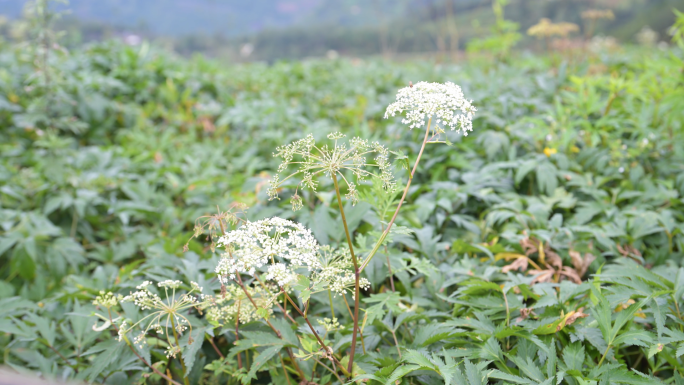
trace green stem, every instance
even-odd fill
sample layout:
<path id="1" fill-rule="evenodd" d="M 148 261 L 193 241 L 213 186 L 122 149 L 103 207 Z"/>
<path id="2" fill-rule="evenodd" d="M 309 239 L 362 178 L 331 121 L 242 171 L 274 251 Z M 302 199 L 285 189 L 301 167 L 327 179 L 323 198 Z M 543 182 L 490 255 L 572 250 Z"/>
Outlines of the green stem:
<path id="1" fill-rule="evenodd" d="M 249 293 L 244 285 L 242 280 L 240 274 L 236 274 L 236 281 L 252 304 L 256 310 L 260 308 L 253 299 Z M 305 379 L 305 375 L 297 363 L 293 354 L 292 349 L 288 347 L 286 350 L 288 354 L 293 365 L 297 371 L 301 379 Z M 279 339 L 282 339 L 282 335 L 279 330 L 276 329 L 268 319 L 265 319 L 267 324 L 275 333 Z M 249 358 L 248 353 L 249 352 L 245 351 L 246 360 L 250 359 Z"/>
<path id="2" fill-rule="evenodd" d="M 608 346 L 600 360 L 597 366 L 598 367 L 600 367 L 606 356 L 611 346 L 609 344 Z"/>
<path id="3" fill-rule="evenodd" d="M 335 317 L 334 309 L 333 305 L 333 301 L 330 288 L 329 290 L 328 288 L 328 294 L 330 307 L 331 313 L 331 319 L 334 319 Z"/>
<path id="4" fill-rule="evenodd" d="M 347 371 L 350 373 L 352 372 L 353 363 L 357 341 L 359 304 L 360 292 L 360 272 L 358 262 L 353 249 L 353 246 L 344 211 L 340 191 L 336 173 L 332 173 L 332 178 L 334 183 L 335 191 L 337 196 L 338 204 L 344 229 L 352 259 L 354 267 L 355 277 L 354 313 L 353 320 L 353 330 L 350 355 Z"/>
<path id="5" fill-rule="evenodd" d="M 286 292 L 283 289 L 282 292 L 293 307 L 304 319 L 311 331 L 326 354 L 330 356 L 333 362 L 337 364 L 342 371 L 347 377 L 351 373 L 342 366 L 334 355 L 332 349 L 327 347 L 318 334 L 313 326 L 310 322 L 308 318 L 301 310 Z"/>
<path id="6" fill-rule="evenodd" d="M 391 220 L 372 250 L 366 258 L 359 270 L 359 273 L 363 271 L 373 257 L 377 252 L 389 233 L 393 224 L 396 219 L 406 197 L 413 178 L 416 171 L 427 142 L 431 124 L 431 118 L 430 118 L 427 126 L 424 140 L 413 168 L 409 176 L 409 179 L 403 193 L 401 200 L 400 200 Z"/>
<path id="7" fill-rule="evenodd" d="M 128 338 L 124 332 L 123 337 L 125 342 L 131 351 L 145 364 L 155 373 L 169 382 L 169 384 L 176 385 L 181 385 L 177 382 L 170 377 L 164 374 L 157 369 L 148 362 L 142 357 L 138 353 L 133 346 Z M 119 329 L 114 323 L 112 319 L 111 310 L 110 308 L 107 308 L 110 323 L 114 326 L 115 331 L 118 333 Z M 7 362 L 7 360 L 4 361 Z"/>
<path id="8" fill-rule="evenodd" d="M 186 367 L 184 363 L 184 360 L 182 356 L 182 353 L 179 352 L 179 362 L 180 360 L 183 376 L 183 380 L 185 385 L 189 385 L 189 379 L 187 378 L 187 374 Z M 179 340 L 175 326 L 174 316 L 170 315 L 171 322 L 173 333 L 174 338 L 177 345 L 180 349 L 180 345 Z"/>

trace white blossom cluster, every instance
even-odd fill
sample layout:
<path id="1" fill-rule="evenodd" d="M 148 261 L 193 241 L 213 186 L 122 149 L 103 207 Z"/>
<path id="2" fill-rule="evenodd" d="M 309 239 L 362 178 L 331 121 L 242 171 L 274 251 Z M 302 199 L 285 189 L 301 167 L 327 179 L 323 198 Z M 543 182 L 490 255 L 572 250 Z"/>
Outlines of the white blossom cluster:
<path id="1" fill-rule="evenodd" d="M 242 288 L 237 285 L 230 285 L 226 287 L 225 296 L 220 296 L 212 300 L 210 305 L 206 309 L 206 317 L 209 322 L 216 325 L 234 324 L 236 317 L 243 324 L 251 322 L 260 318 L 257 314 L 257 310 L 245 294 Z M 273 312 L 272 307 L 276 296 L 269 290 L 259 287 L 244 286 L 259 308 L 265 308 L 269 317 Z"/>
<path id="2" fill-rule="evenodd" d="M 268 194 L 270 200 L 278 198 L 278 190 L 284 182 L 295 176 L 299 176 L 302 180 L 297 187 L 309 188 L 316 192 L 317 185 L 316 176 L 322 174 L 330 177 L 334 175 L 342 181 L 347 187 L 346 197 L 355 205 L 358 201 L 358 192 L 356 188 L 357 183 L 369 177 L 381 179 L 384 189 L 393 190 L 396 186 L 389 159 L 389 151 L 378 142 L 372 142 L 359 138 L 354 138 L 345 143 L 338 142 L 346 136 L 340 133 L 334 133 L 327 136 L 334 142 L 332 146 L 324 145 L 319 148 L 311 134 L 304 138 L 287 145 L 278 147 L 273 155 L 282 159 L 278 172 L 271 180 Z M 302 207 L 301 197 L 295 192 L 291 201 L 294 212 Z M 281 180 L 279 174 L 285 172 L 290 165 L 295 165 L 298 170 Z M 345 172 L 351 174 L 356 179 L 346 178 Z M 367 156 L 373 156 L 373 163 L 368 163 Z M 377 171 L 368 171 L 372 167 L 376 167 Z"/>
<path id="3" fill-rule="evenodd" d="M 226 250 L 215 270 L 224 284 L 235 278 L 235 274 L 242 273 L 254 276 L 257 270 L 269 264 L 266 279 L 278 282 L 282 286 L 291 282 L 295 275 L 295 268 L 306 268 L 310 270 L 319 267 L 317 252 L 319 246 L 309 229 L 298 223 L 280 218 L 274 217 L 254 222 L 246 222 L 239 228 L 229 232 L 219 238 L 218 244 L 223 246 Z"/>
<path id="4" fill-rule="evenodd" d="M 323 246 L 320 252 L 321 264 L 321 268 L 315 272 L 312 277 L 315 286 L 319 286 L 330 290 L 336 295 L 344 295 L 345 291 L 349 291 L 354 296 L 355 277 L 350 253 L 347 251 L 334 250 L 329 246 Z M 370 283 L 367 279 L 362 277 L 359 281 L 360 290 L 368 290 L 370 287 Z"/>
<path id="5" fill-rule="evenodd" d="M 468 131 L 472 131 L 472 120 L 477 109 L 472 105 L 472 101 L 466 99 L 460 87 L 454 83 L 448 82 L 443 84 L 437 83 L 420 82 L 414 85 L 400 89 L 396 96 L 396 101 L 388 106 L 384 117 L 386 119 L 406 111 L 406 116 L 401 122 L 408 125 L 410 129 L 425 126 L 428 118 L 436 118 L 437 127 L 447 127 L 467 135 Z"/>

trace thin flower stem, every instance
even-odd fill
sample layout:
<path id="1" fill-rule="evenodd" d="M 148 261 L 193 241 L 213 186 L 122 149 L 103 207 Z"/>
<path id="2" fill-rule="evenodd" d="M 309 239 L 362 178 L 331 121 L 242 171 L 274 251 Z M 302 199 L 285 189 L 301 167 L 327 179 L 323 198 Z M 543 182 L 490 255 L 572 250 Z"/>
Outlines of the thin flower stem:
<path id="1" fill-rule="evenodd" d="M 293 307 L 304 319 L 313 334 L 325 352 L 326 355 L 330 356 L 333 362 L 337 364 L 342 371 L 347 377 L 351 373 L 342 366 L 334 355 L 332 349 L 327 347 L 318 334 L 306 315 L 305 315 L 291 298 L 283 289 L 282 292 Z"/>
<path id="2" fill-rule="evenodd" d="M 362 346 L 363 352 L 365 355 L 366 353 L 365 343 L 362 331 L 362 327 L 360 330 L 359 328 L 359 335 Z M 346 298 L 346 295 L 343 294 L 342 297 L 344 300 L 346 307 L 348 310 L 350 317 L 354 318 L 353 317 L 353 314 Z"/>
<path id="3" fill-rule="evenodd" d="M 330 307 L 331 313 L 331 319 L 334 319 L 335 317 L 334 309 L 333 305 L 333 301 L 330 288 L 329 290 L 328 288 L 328 294 Z"/>
<path id="4" fill-rule="evenodd" d="M 273 302 L 276 304 L 286 317 L 289 320 L 293 323 L 295 323 L 294 319 L 287 313 L 286 308 L 287 303 L 285 299 L 282 300 L 284 300 L 284 304 L 282 305 L 278 302 L 276 297 L 276 301 Z M 260 284 L 267 292 L 271 293 L 271 292 L 263 282 L 256 274 L 255 277 Z"/>
<path id="5" fill-rule="evenodd" d="M 235 329 L 236 343 L 239 339 L 239 318 L 241 306 L 241 300 L 238 300 L 238 305 L 235 322 Z M 239 352 L 237 353 L 238 369 L 242 369 L 242 361 L 240 353 Z"/>
<path id="6" fill-rule="evenodd" d="M 342 384 L 346 383 L 341 379 L 337 373 L 319 360 L 317 358 L 313 357 L 312 357 L 316 362 L 317 363 L 325 368 L 335 376 L 341 384 Z"/>
<path id="7" fill-rule="evenodd" d="M 64 361 L 66 365 L 73 369 L 76 373 L 79 373 L 78 368 L 74 366 L 71 365 L 66 357 L 63 356 L 56 348 L 51 345 L 44 342 L 44 344 L 54 352 Z"/>
<path id="8" fill-rule="evenodd" d="M 356 346 L 358 327 L 358 319 L 360 291 L 360 272 L 358 262 L 353 249 L 353 246 L 344 211 L 337 178 L 335 173 L 332 173 L 332 178 L 333 180 L 339 208 L 346 236 L 354 267 L 355 279 L 354 311 L 352 339 L 348 366 L 347 370 L 350 374 L 352 371 Z"/>
<path id="9" fill-rule="evenodd" d="M 186 368 L 183 357 L 182 358 L 182 353 L 179 352 L 179 360 L 181 364 L 183 379 L 185 385 L 189 385 L 189 381 L 187 377 L 187 373 Z M 177 346 L 180 348 L 179 338 L 178 337 L 175 325 L 174 317 L 171 315 L 169 315 L 171 322 L 173 333 L 174 338 Z"/>
<path id="10" fill-rule="evenodd" d="M 384 241 L 397 217 L 399 212 L 406 197 L 410 186 L 427 143 L 431 124 L 431 119 L 430 117 L 426 130 L 425 137 L 413 168 L 409 176 L 409 178 L 401 199 L 387 227 L 376 244 L 363 263 L 359 270 L 359 274 L 366 267 L 372 258 L 377 252 Z"/>
<path id="11" fill-rule="evenodd" d="M 287 372 L 285 363 L 284 362 L 280 353 L 278 353 L 279 358 L 286 378 L 287 382 L 288 385 L 291 385 L 291 382 L 289 376 Z"/>
<path id="12" fill-rule="evenodd" d="M 177 385 L 182 385 L 175 381 L 169 376 L 165 375 L 149 363 L 142 357 L 138 353 L 133 347 L 128 338 L 124 333 L 123 338 L 125 342 L 131 351 L 146 365 L 155 373 L 161 377 L 167 380 L 170 384 Z M 115 330 L 118 334 L 119 330 L 118 328 L 113 322 L 111 314 L 111 309 L 107 308 L 110 322 L 114 327 Z"/>
<path id="13" fill-rule="evenodd" d="M 395 291 L 395 287 L 394 282 L 392 269 L 388 251 L 387 245 L 385 245 L 384 248 L 387 261 L 388 270 L 390 281 L 391 290 L 394 292 Z M 384 225 L 381 224 L 382 231 L 384 232 Z"/>
<path id="14" fill-rule="evenodd" d="M 245 287 L 239 274 L 236 274 L 236 281 L 252 304 L 256 308 L 254 309 L 259 309 L 259 307 L 253 299 Z M 297 363 L 290 347 L 286 348 L 286 349 L 291 360 L 295 368 L 299 374 L 300 378 L 305 379 L 305 375 Z M 282 335 L 279 330 L 274 327 L 268 319 L 265 319 L 266 322 L 270 328 L 274 331 L 278 338 L 282 339 Z M 246 356 L 248 359 L 247 351 Z"/>
<path id="15" fill-rule="evenodd" d="M 600 360 L 597 366 L 598 367 L 600 367 L 606 356 L 611 346 L 610 344 L 609 344 L 603 355 Z"/>
<path id="16" fill-rule="evenodd" d="M 219 355 L 222 360 L 226 358 L 225 357 L 220 351 L 216 345 L 213 339 L 213 337 L 211 337 L 207 334 L 206 333 L 206 338 L 210 343 L 217 354 Z"/>
<path id="17" fill-rule="evenodd" d="M 396 335 L 395 331 L 393 330 L 391 330 L 391 331 L 398 353 L 400 360 L 402 357 L 402 356 L 398 341 Z"/>

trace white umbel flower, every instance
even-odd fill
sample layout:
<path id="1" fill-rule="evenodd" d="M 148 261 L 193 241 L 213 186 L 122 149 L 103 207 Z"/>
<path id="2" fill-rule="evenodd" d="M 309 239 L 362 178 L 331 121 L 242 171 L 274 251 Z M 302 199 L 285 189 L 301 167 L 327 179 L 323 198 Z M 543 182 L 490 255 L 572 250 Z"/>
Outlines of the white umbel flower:
<path id="1" fill-rule="evenodd" d="M 304 267 L 311 270 L 320 266 L 317 256 L 318 244 L 310 230 L 298 223 L 280 218 L 275 217 L 254 222 L 245 222 L 241 227 L 226 234 L 218 240 L 218 244 L 224 246 L 227 252 L 223 254 L 215 270 L 224 284 L 230 279 L 234 279 L 236 273 L 242 273 L 254 276 L 257 270 L 266 265 L 278 265 L 287 266 L 289 273 L 276 272 L 279 267 L 270 270 L 267 279 L 276 280 L 285 280 L 289 283 L 294 277 L 294 269 Z"/>
<path id="2" fill-rule="evenodd" d="M 440 127 L 447 127 L 467 135 L 468 131 L 472 131 L 472 120 L 477 109 L 472 105 L 472 101 L 466 99 L 460 87 L 454 83 L 448 82 L 443 84 L 437 83 L 420 82 L 414 85 L 400 89 L 396 96 L 396 102 L 389 105 L 384 116 L 386 119 L 406 111 L 406 116 L 401 122 L 408 125 L 410 129 L 425 126 L 428 119 L 433 117 L 437 120 L 433 123 Z"/>
<path id="3" fill-rule="evenodd" d="M 339 179 L 341 184 L 347 184 L 346 197 L 355 205 L 359 200 L 359 194 L 355 184 L 370 178 L 376 178 L 381 181 L 384 189 L 391 191 L 396 187 L 388 150 L 378 142 L 371 142 L 357 137 L 344 142 L 345 135 L 338 132 L 327 135 L 329 140 L 333 141 L 332 146 L 327 145 L 317 146 L 311 133 L 302 139 L 277 148 L 274 156 L 283 159 L 277 173 L 272 179 L 268 191 L 269 200 L 278 199 L 278 189 L 289 179 L 297 176 L 302 179 L 297 188 L 308 188 L 315 191 L 318 183 L 316 177 L 322 174 Z M 294 211 L 302 208 L 302 199 L 296 192 L 292 199 L 292 206 Z M 296 171 L 281 180 L 279 176 L 291 166 L 296 166 Z M 373 161 L 369 161 L 366 157 L 373 157 Z"/>

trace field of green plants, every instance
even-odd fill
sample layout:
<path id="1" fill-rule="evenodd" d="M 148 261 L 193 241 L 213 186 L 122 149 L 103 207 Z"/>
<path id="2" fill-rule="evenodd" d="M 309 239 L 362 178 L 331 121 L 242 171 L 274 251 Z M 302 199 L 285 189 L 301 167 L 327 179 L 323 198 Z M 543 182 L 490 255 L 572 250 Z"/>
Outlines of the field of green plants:
<path id="1" fill-rule="evenodd" d="M 54 379 L 110 384 L 401 384 L 479 385 L 484 384 L 684 384 L 684 19 L 681 15 L 669 47 L 613 47 L 566 56 L 516 54 L 502 60 L 478 59 L 457 64 L 338 59 L 231 66 L 201 58 L 183 59 L 144 44 L 134 48 L 112 41 L 70 51 L 48 44 L 24 44 L 0 43 L 0 365 Z M 438 130 L 436 121 L 410 129 L 399 116 L 384 115 L 400 89 L 413 94 L 427 87 L 423 82 L 455 82 L 475 108 L 471 131 Z"/>

